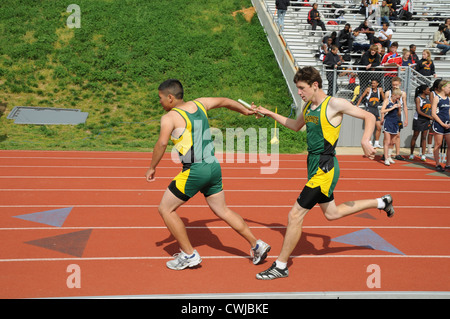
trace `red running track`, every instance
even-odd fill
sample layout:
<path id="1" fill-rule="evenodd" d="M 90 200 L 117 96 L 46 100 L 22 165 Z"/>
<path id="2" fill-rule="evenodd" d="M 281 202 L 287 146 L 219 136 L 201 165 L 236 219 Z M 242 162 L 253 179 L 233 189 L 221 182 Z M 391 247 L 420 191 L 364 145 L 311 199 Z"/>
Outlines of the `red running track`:
<path id="1" fill-rule="evenodd" d="M 449 292 L 450 246 L 450 174 L 435 174 L 432 163 L 400 162 L 386 168 L 381 161 L 371 161 L 360 156 L 339 155 L 341 175 L 335 194 L 336 202 L 378 197 L 390 192 L 395 200 L 396 215 L 391 220 L 376 208 L 332 222 L 326 220 L 317 206 L 305 218 L 303 235 L 290 263 L 289 278 L 270 281 L 257 281 L 254 275 L 267 268 L 275 259 L 281 248 L 288 212 L 306 181 L 306 155 L 280 155 L 277 174 L 262 175 L 259 168 L 269 164 L 253 163 L 222 163 L 227 204 L 246 219 L 256 236 L 271 244 L 272 249 L 265 264 L 255 266 L 250 262 L 248 244 L 210 212 L 201 194 L 196 196 L 177 212 L 186 222 L 191 241 L 204 259 L 200 267 L 179 271 L 168 270 L 164 265 L 178 250 L 178 246 L 165 227 L 156 209 L 164 190 L 181 168 L 167 155 L 159 165 L 156 182 L 146 183 L 144 176 L 151 157 L 149 153 L 98 152 L 0 151 L 0 243 L 0 298 L 30 298 L 96 296 L 175 296 L 188 294 L 263 294 L 270 297 L 277 294 L 325 292 L 357 292 L 362 294 L 377 292 Z M 368 228 L 404 254 L 336 242 L 331 239 Z M 82 245 L 80 256 L 28 243 L 40 239 L 79 232 L 91 229 L 89 238 L 83 243 L 66 240 L 65 245 Z M 53 226 L 13 216 L 59 209 L 72 207 L 62 226 Z M 368 279 L 372 274 L 368 265 L 378 265 L 377 279 L 381 287 L 368 287 Z M 79 287 L 69 287 L 74 273 L 69 265 L 76 265 Z"/>

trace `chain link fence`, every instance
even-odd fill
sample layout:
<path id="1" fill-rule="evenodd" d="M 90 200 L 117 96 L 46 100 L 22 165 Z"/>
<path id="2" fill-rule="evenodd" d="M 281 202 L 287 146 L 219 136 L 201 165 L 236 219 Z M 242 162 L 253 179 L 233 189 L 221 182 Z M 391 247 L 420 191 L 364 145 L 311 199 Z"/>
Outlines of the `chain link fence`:
<path id="1" fill-rule="evenodd" d="M 425 84 L 431 87 L 435 79 L 432 77 L 425 77 L 420 74 L 410 67 L 400 67 L 396 68 L 390 67 L 377 67 L 370 70 L 366 70 L 365 66 L 353 65 L 343 65 L 334 69 L 329 69 L 324 66 L 322 70 L 322 77 L 324 81 L 324 89 L 328 95 L 344 98 L 356 105 L 361 96 L 366 88 L 370 87 L 373 80 L 377 80 L 378 87 L 382 88 L 384 92 L 388 91 L 392 89 L 392 78 L 399 77 L 402 81 L 401 88 L 407 95 L 407 102 L 408 109 L 415 109 L 414 96 L 416 88 L 421 84 Z"/>

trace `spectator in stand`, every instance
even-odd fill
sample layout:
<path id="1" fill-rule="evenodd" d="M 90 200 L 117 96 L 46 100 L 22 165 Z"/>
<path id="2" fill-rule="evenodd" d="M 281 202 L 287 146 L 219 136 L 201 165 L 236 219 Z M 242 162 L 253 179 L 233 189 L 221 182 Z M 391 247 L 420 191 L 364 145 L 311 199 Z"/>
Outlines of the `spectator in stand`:
<path id="1" fill-rule="evenodd" d="M 387 5 L 387 1 L 385 0 L 383 0 L 380 9 L 381 23 L 385 23 L 383 22 L 389 23 L 390 9 Z"/>
<path id="2" fill-rule="evenodd" d="M 332 31 L 330 35 L 325 35 L 322 40 L 323 43 L 327 43 L 328 39 L 330 38 L 332 39 L 332 43 L 333 45 L 337 45 L 337 33 L 336 31 Z"/>
<path id="3" fill-rule="evenodd" d="M 344 29 L 339 32 L 338 35 L 338 48 L 340 52 L 350 52 L 353 46 L 353 41 L 351 25 L 347 23 L 346 25 L 345 23 Z"/>
<path id="4" fill-rule="evenodd" d="M 415 95 L 415 99 L 416 111 L 414 115 L 413 122 L 413 135 L 411 141 L 410 150 L 410 154 L 409 159 L 412 160 L 414 159 L 414 151 L 417 138 L 421 133 L 421 150 L 419 155 L 422 161 L 426 161 L 425 152 L 426 154 L 427 134 L 431 127 L 431 122 L 433 118 L 431 114 L 431 103 L 429 99 L 430 92 L 430 88 L 426 85 L 421 85 L 416 88 Z"/>
<path id="5" fill-rule="evenodd" d="M 414 65 L 418 63 L 419 59 L 416 53 L 416 45 L 412 44 L 409 47 L 410 52 L 410 56 L 411 64 Z M 412 67 L 415 69 L 415 66 Z"/>
<path id="6" fill-rule="evenodd" d="M 277 15 L 277 23 L 281 32 L 284 28 L 284 20 L 289 4 L 290 6 L 290 1 L 288 0 L 276 0 L 275 5 L 276 3 Z"/>
<path id="7" fill-rule="evenodd" d="M 381 65 L 385 67 L 390 67 L 385 69 L 385 71 L 392 71 L 385 74 L 385 91 L 387 91 L 391 90 L 392 84 L 392 78 L 396 77 L 398 73 L 398 71 L 397 73 L 398 67 L 402 65 L 402 58 L 397 52 L 398 47 L 398 43 L 397 42 L 393 42 L 389 49 L 389 53 L 385 54 L 382 59 L 381 64 Z"/>
<path id="8" fill-rule="evenodd" d="M 390 20 L 396 20 L 397 18 L 397 0 L 386 0 L 388 8 L 389 8 L 390 12 Z"/>
<path id="9" fill-rule="evenodd" d="M 369 26 L 369 22 L 368 19 L 366 19 L 358 26 L 357 30 L 366 35 L 368 40 L 370 44 L 373 44 L 375 31 L 374 30 L 374 29 Z"/>
<path id="10" fill-rule="evenodd" d="M 409 50 L 405 48 L 402 52 L 403 52 L 402 57 L 402 65 L 401 63 L 402 69 L 403 71 L 412 64 L 410 57 L 410 52 Z"/>
<path id="11" fill-rule="evenodd" d="M 319 59 L 323 62 L 326 56 L 331 50 L 331 48 L 333 44 L 333 38 L 329 37 L 327 38 L 327 42 L 322 44 L 319 50 Z"/>
<path id="12" fill-rule="evenodd" d="M 376 119 L 375 135 L 375 139 L 374 148 L 383 148 L 379 143 L 379 139 L 381 134 L 381 119 L 379 111 L 379 107 L 383 102 L 385 98 L 384 94 L 383 89 L 378 87 L 379 84 L 377 79 L 372 79 L 371 84 L 371 88 L 367 87 L 359 99 L 356 105 L 358 108 L 365 97 L 365 104 L 366 110 L 374 115 Z"/>
<path id="13" fill-rule="evenodd" d="M 435 67 L 434 63 L 431 58 L 431 52 L 428 50 L 424 50 L 422 54 L 422 59 L 418 61 L 416 68 L 417 72 L 424 76 L 431 77 L 432 75 L 435 79 L 438 76 L 435 72 Z"/>
<path id="14" fill-rule="evenodd" d="M 324 22 L 321 20 L 319 11 L 318 10 L 318 4 L 316 3 L 314 3 L 312 8 L 309 12 L 307 18 L 307 22 L 312 25 L 312 30 L 316 30 L 316 27 L 319 26 L 321 27 L 323 31 L 326 31 L 326 28 Z"/>
<path id="15" fill-rule="evenodd" d="M 361 33 L 357 28 L 353 33 L 353 46 L 352 50 L 356 52 L 367 51 L 370 49 L 370 43 L 365 34 Z"/>
<path id="16" fill-rule="evenodd" d="M 361 0 L 360 9 L 359 8 L 359 13 L 365 16 L 366 20 L 368 18 L 370 14 L 369 15 L 370 4 L 371 6 L 371 1 L 369 0 Z"/>
<path id="17" fill-rule="evenodd" d="M 382 24 L 382 28 L 379 32 L 377 37 L 374 38 L 374 42 L 376 43 L 380 43 L 383 47 L 389 48 L 391 43 L 391 38 L 392 40 L 393 33 L 392 29 L 389 28 L 389 23 L 385 22 L 383 23 Z"/>
<path id="18" fill-rule="evenodd" d="M 448 42 L 446 41 L 445 37 L 444 32 L 447 28 L 445 24 L 441 24 L 440 26 L 439 24 L 438 30 L 434 33 L 433 40 L 430 46 L 436 48 L 441 49 L 440 55 L 444 55 L 450 50 L 450 46 Z"/>
<path id="19" fill-rule="evenodd" d="M 450 41 L 450 18 L 446 18 L 445 20 L 445 24 L 447 27 L 445 31 L 444 32 L 445 37 L 447 41 Z"/>
<path id="20" fill-rule="evenodd" d="M 333 45 L 330 52 L 327 54 L 323 62 L 324 65 L 326 65 L 326 72 L 328 83 L 328 95 L 333 96 L 334 76 L 334 72 L 332 72 L 333 70 L 338 68 L 340 65 L 344 63 L 344 61 L 340 55 L 338 53 L 338 47 L 334 45 Z M 334 93 L 337 93 L 338 89 L 337 84 L 336 86 L 336 92 Z"/>
<path id="21" fill-rule="evenodd" d="M 378 45 L 373 44 L 368 51 L 363 54 L 359 63 L 359 65 L 365 66 L 365 71 L 373 71 L 379 66 L 381 62 L 381 58 L 378 52 Z M 363 92 L 369 85 L 369 78 L 375 78 L 379 81 L 380 77 L 379 74 L 374 75 L 368 72 L 365 72 L 360 75 L 360 91 Z"/>

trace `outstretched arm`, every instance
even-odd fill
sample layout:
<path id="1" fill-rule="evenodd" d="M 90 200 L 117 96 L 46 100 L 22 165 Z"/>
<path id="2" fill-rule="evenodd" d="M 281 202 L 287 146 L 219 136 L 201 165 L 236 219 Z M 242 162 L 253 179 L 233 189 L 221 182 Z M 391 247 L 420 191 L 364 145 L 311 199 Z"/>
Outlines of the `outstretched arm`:
<path id="1" fill-rule="evenodd" d="M 250 110 L 248 109 L 240 103 L 234 100 L 228 98 L 222 97 L 202 97 L 204 98 L 199 98 L 196 100 L 203 104 L 207 111 L 213 109 L 217 108 L 224 107 L 233 111 L 246 115 L 252 115 L 256 113 L 254 110 Z"/>
<path id="2" fill-rule="evenodd" d="M 288 128 L 295 131 L 299 131 L 305 124 L 303 113 L 301 113 L 297 119 L 291 119 L 271 111 L 261 106 L 259 106 L 256 110 L 261 113 L 272 118 L 279 123 Z"/>

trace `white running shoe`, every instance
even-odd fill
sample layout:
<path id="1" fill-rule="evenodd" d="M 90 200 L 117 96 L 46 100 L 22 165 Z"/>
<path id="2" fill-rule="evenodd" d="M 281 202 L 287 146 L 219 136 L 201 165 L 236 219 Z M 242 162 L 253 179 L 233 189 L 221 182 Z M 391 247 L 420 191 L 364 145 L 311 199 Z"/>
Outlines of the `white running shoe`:
<path id="1" fill-rule="evenodd" d="M 175 260 L 168 261 L 166 264 L 167 267 L 174 270 L 181 270 L 190 267 L 190 268 L 196 266 L 201 263 L 202 260 L 200 256 L 196 250 L 195 249 L 193 255 L 189 256 L 185 252 L 181 251 L 181 252 L 173 255 L 174 259 Z"/>
<path id="2" fill-rule="evenodd" d="M 390 166 L 390 163 L 388 159 L 386 159 L 384 163 L 386 166 Z"/>
<path id="3" fill-rule="evenodd" d="M 384 148 L 377 142 L 376 141 L 373 147 L 376 148 Z"/>
<path id="4" fill-rule="evenodd" d="M 409 156 L 409 160 L 413 160 L 414 158 L 414 154 L 412 154 Z"/>
<path id="5" fill-rule="evenodd" d="M 422 155 L 421 158 L 422 161 L 426 161 L 426 156 L 424 155 Z"/>
<path id="6" fill-rule="evenodd" d="M 253 264 L 258 264 L 265 260 L 266 256 L 267 258 L 267 253 L 270 251 L 271 247 L 266 243 L 261 240 L 257 240 L 255 248 L 252 248 L 250 252 L 253 257 Z"/>
<path id="7" fill-rule="evenodd" d="M 390 157 L 389 156 L 388 160 L 391 164 L 395 164 L 395 161 Z"/>

